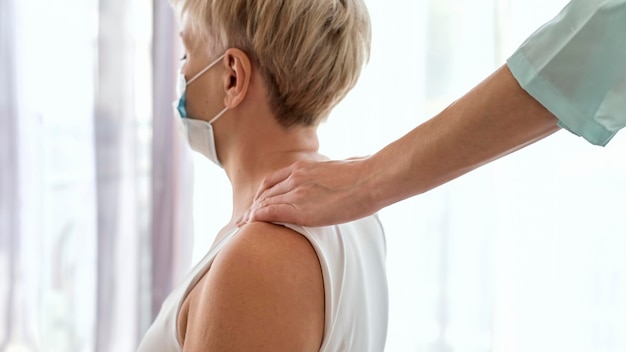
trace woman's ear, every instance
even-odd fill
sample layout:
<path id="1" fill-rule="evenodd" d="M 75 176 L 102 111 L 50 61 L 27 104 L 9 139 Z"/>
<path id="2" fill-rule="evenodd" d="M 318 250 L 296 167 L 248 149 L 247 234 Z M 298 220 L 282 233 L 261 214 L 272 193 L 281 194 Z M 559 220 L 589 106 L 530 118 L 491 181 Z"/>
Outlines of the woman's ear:
<path id="1" fill-rule="evenodd" d="M 237 107 L 245 98 L 248 92 L 252 71 L 252 67 L 250 59 L 241 49 L 231 48 L 226 51 L 224 58 L 224 63 L 227 67 L 224 83 L 224 88 L 226 92 L 225 101 L 225 106 L 230 109 Z"/>

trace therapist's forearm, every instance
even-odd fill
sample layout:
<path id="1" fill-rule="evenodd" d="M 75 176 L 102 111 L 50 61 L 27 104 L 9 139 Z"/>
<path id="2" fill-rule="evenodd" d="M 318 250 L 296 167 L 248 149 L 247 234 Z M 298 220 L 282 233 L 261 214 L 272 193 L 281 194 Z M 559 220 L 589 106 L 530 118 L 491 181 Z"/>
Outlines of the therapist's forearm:
<path id="1" fill-rule="evenodd" d="M 479 85 L 439 114 L 416 128 L 403 137 L 369 158 L 367 168 L 370 172 L 369 188 L 373 193 L 373 199 L 381 208 L 398 201 L 427 191 L 466 173 L 478 167 L 541 139 L 559 130 L 556 117 L 552 114 L 521 88 L 507 67 L 503 66 Z"/>

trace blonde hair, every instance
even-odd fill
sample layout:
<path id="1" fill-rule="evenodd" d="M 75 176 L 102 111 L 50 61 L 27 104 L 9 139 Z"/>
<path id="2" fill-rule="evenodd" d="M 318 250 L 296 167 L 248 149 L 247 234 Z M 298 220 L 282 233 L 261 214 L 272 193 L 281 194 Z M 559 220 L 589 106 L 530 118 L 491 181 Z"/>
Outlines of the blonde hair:
<path id="1" fill-rule="evenodd" d="M 200 42 L 214 44 L 213 49 L 224 50 L 230 47 L 236 47 L 246 52 L 259 67 L 268 89 L 270 106 L 280 123 L 285 126 L 300 125 L 308 126 L 317 124 L 328 116 L 331 110 L 347 93 L 356 84 L 362 68 L 369 58 L 371 35 L 369 14 L 363 0 L 170 0 L 182 21 L 186 21 L 195 37 L 199 36 Z"/>

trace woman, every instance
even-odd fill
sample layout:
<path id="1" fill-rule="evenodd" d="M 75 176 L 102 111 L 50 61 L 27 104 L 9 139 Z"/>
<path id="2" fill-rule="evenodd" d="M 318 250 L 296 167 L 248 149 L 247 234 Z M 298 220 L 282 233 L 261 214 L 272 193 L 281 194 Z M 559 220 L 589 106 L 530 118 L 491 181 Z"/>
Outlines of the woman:
<path id="1" fill-rule="evenodd" d="M 366 7 L 361 0 L 181 0 L 173 2 L 182 23 L 182 37 L 186 52 L 181 70 L 181 95 L 175 105 L 192 148 L 223 167 L 233 187 L 233 209 L 231 221 L 220 231 L 212 247 L 181 285 L 173 291 L 163 304 L 161 311 L 138 348 L 142 351 L 383 351 L 387 325 L 387 299 L 384 232 L 376 216 L 332 227 L 306 228 L 287 224 L 251 223 L 237 229 L 236 223 L 252 203 L 256 190 L 268 174 L 299 160 L 327 160 L 318 151 L 317 126 L 354 85 L 369 54 L 370 26 Z"/>

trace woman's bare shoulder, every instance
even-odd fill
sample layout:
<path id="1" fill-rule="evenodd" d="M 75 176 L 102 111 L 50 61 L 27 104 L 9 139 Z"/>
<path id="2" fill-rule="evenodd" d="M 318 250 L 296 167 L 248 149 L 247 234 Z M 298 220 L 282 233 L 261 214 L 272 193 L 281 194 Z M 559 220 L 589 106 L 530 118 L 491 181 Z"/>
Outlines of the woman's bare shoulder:
<path id="1" fill-rule="evenodd" d="M 244 226 L 219 253 L 206 276 L 199 298 L 190 312 L 184 344 L 184 351 L 233 351 L 238 350 L 273 351 L 318 351 L 322 340 L 324 327 L 324 290 L 322 273 L 316 253 L 307 239 L 291 229 L 268 223 L 252 223 Z"/>

